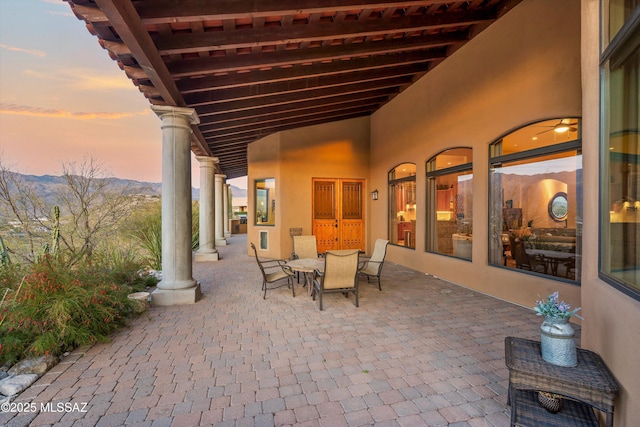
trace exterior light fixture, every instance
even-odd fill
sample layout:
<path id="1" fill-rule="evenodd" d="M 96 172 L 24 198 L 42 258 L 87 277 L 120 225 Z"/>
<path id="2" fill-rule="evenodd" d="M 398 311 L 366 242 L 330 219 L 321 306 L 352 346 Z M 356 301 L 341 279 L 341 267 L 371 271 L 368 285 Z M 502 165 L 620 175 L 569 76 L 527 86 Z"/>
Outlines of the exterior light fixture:
<path id="1" fill-rule="evenodd" d="M 376 189 L 371 192 L 372 200 L 378 200 L 378 190 Z"/>

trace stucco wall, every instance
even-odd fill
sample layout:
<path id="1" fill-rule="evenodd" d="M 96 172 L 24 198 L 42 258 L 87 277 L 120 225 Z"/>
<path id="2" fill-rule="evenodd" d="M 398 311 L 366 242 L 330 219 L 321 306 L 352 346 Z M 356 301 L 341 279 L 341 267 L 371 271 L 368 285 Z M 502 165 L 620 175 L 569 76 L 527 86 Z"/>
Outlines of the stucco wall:
<path id="1" fill-rule="evenodd" d="M 276 258 L 287 258 L 291 256 L 292 248 L 292 240 L 289 233 L 289 228 L 303 228 L 303 234 L 311 234 L 312 208 L 312 178 L 342 178 L 367 179 L 369 175 L 369 159 L 370 121 L 368 116 L 349 120 L 291 130 L 276 134 L 251 144 L 248 149 L 249 169 L 248 178 L 249 192 L 249 206 L 253 206 L 254 195 L 253 186 L 255 179 L 266 178 L 275 173 L 277 192 L 276 227 L 267 227 L 254 225 L 253 214 L 249 208 L 248 221 L 248 240 L 257 242 L 259 230 L 269 230 L 270 246 L 269 250 L 260 254 L 265 256 Z M 369 209 L 370 198 L 365 196 L 366 209 Z M 370 191 L 365 182 L 365 195 Z"/>
<path id="2" fill-rule="evenodd" d="M 462 285 L 530 307 L 538 297 L 559 289 L 563 299 L 575 304 L 580 304 L 580 288 L 575 285 L 542 279 L 506 269 L 488 266 L 488 145 L 499 137 L 526 124 L 548 118 L 581 116 L 580 59 L 580 0 L 526 0 L 373 115 L 371 135 L 371 186 L 386 189 L 387 172 L 397 164 L 409 161 L 417 162 L 417 238 L 415 251 L 395 246 L 388 249 L 389 259 L 420 271 L 424 271 Z M 459 146 L 473 147 L 474 169 L 473 194 L 474 241 L 472 262 L 425 252 L 425 161 L 443 150 Z M 371 212 L 372 239 L 386 236 L 386 205 L 387 195 L 385 190 Z"/>

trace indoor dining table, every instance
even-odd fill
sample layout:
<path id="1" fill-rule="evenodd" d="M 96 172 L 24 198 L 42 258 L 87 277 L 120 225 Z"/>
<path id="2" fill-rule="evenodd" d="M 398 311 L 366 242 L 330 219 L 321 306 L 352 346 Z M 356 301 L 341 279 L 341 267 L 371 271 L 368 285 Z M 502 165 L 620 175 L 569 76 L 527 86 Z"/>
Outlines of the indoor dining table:
<path id="1" fill-rule="evenodd" d="M 552 250 L 538 249 L 526 249 L 526 253 L 529 255 L 537 255 L 542 256 L 544 260 L 548 265 L 550 269 L 552 275 L 557 276 L 558 274 L 558 263 L 563 262 L 569 261 L 571 258 L 575 258 L 576 254 L 571 252 L 565 252 Z"/>

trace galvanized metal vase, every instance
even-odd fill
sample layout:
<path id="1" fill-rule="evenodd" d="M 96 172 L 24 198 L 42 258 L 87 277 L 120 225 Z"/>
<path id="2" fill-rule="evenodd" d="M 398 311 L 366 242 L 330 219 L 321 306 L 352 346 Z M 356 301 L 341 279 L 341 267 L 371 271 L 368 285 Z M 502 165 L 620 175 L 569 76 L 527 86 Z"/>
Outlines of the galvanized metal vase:
<path id="1" fill-rule="evenodd" d="M 560 318 L 546 317 L 541 326 L 541 351 L 543 360 L 559 366 L 569 367 L 573 367 L 577 365 L 577 357 L 576 346 L 574 338 L 575 333 L 567 318 Z"/>

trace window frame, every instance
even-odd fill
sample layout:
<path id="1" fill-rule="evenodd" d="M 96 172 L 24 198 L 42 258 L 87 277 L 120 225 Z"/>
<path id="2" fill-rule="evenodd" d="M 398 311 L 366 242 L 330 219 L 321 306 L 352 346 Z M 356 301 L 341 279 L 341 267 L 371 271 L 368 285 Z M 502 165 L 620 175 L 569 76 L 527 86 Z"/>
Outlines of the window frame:
<path id="1" fill-rule="evenodd" d="M 610 24 L 603 18 L 601 28 L 601 52 L 599 65 L 600 83 L 600 127 L 599 142 L 600 146 L 599 173 L 599 200 L 598 237 L 599 241 L 598 260 L 598 277 L 613 288 L 640 302 L 640 282 L 635 286 L 620 279 L 604 269 L 604 258 L 605 252 L 610 261 L 611 256 L 610 249 L 606 252 L 605 245 L 610 245 L 611 237 L 611 221 L 609 214 L 609 203 L 604 203 L 611 198 L 611 190 L 609 182 L 611 167 L 611 154 L 609 150 L 609 136 L 607 132 L 609 128 L 611 91 L 610 81 L 611 71 L 611 60 L 617 55 L 624 57 L 632 54 L 635 42 L 637 49 L 640 44 L 638 40 L 640 36 L 640 8 L 636 8 L 626 20 L 612 39 L 609 34 Z M 609 15 L 602 12 L 609 9 L 610 1 L 603 0 L 600 3 L 602 17 Z M 640 246 L 635 248 L 640 251 Z M 626 155 L 621 153 L 622 158 Z M 631 49 L 629 53 L 625 51 Z"/>
<path id="2" fill-rule="evenodd" d="M 417 212 L 417 206 L 416 202 L 417 194 L 417 164 L 412 162 L 403 162 L 396 165 L 388 171 L 387 176 L 388 180 L 387 185 L 388 196 L 387 205 L 387 211 L 388 215 L 387 222 L 387 233 L 389 244 L 398 247 L 408 249 L 415 250 L 415 235 L 413 236 L 414 246 L 407 246 L 407 244 L 402 245 L 398 244 L 399 238 L 394 241 L 391 226 L 391 220 L 393 215 L 397 215 L 397 211 L 392 208 L 392 202 L 395 203 L 395 198 L 391 190 L 392 185 L 408 182 L 413 182 L 414 188 L 414 203 L 415 209 Z M 414 170 L 412 174 L 398 178 L 390 179 L 397 169 L 405 165 L 409 165 L 413 166 Z M 417 214 L 415 211 L 413 215 Z"/>
<path id="3" fill-rule="evenodd" d="M 524 161 L 556 154 L 559 154 L 576 151 L 578 155 L 582 156 L 582 126 L 579 122 L 578 134 L 575 140 L 530 149 L 504 155 L 495 155 L 496 149 L 498 145 L 504 138 L 521 129 L 551 120 L 555 120 L 559 117 L 552 117 L 552 118 L 526 123 L 519 127 L 512 129 L 488 145 L 488 158 L 489 172 L 488 177 L 487 206 L 488 208 L 487 229 L 492 230 L 494 226 L 492 223 L 492 213 L 491 211 L 493 204 L 491 191 L 492 185 L 491 181 L 493 168 L 502 168 L 504 163 Z M 492 262 L 491 258 L 492 248 L 491 232 L 490 230 L 487 242 L 487 253 L 490 254 L 488 261 L 488 265 L 492 267 L 506 269 L 523 274 L 533 275 L 550 280 L 565 282 L 579 286 L 581 285 L 580 277 L 577 273 L 575 279 L 569 279 L 557 276 L 516 268 L 506 266 L 503 264 Z M 582 258 L 582 253 L 581 230 L 576 229 L 576 250 L 575 254 L 576 258 Z M 577 198 L 576 212 L 580 212 L 581 217 L 583 213 L 582 198 L 582 193 Z M 576 116 L 567 116 L 567 118 L 575 119 L 581 122 L 583 118 Z M 581 191 L 583 191 L 583 185 L 578 185 Z M 583 222 L 577 218 L 576 218 L 576 222 Z"/>
<path id="4" fill-rule="evenodd" d="M 425 218 L 426 223 L 425 244 L 425 252 L 437 255 L 451 257 L 465 261 L 472 262 L 472 256 L 468 258 L 437 251 L 433 249 L 436 245 L 437 231 L 437 194 L 436 181 L 438 177 L 464 172 L 469 172 L 473 180 L 474 175 L 473 164 L 473 147 L 465 146 L 455 146 L 443 150 L 435 154 L 425 162 L 426 192 L 427 207 Z M 446 168 L 438 169 L 433 169 L 439 156 L 451 151 L 461 149 L 469 150 L 471 161 Z M 473 217 L 471 227 L 473 228 Z"/>
<path id="5" fill-rule="evenodd" d="M 254 179 L 254 207 L 252 211 L 254 217 L 253 226 L 263 226 L 274 227 L 276 224 L 275 210 L 276 204 L 276 179 L 273 177 L 269 178 Z M 265 211 L 259 210 L 259 198 L 264 197 L 265 205 Z M 264 196 L 259 196 L 261 191 L 265 191 Z M 268 186 L 270 182 L 274 185 L 272 187 Z M 262 220 L 266 217 L 266 221 Z"/>

